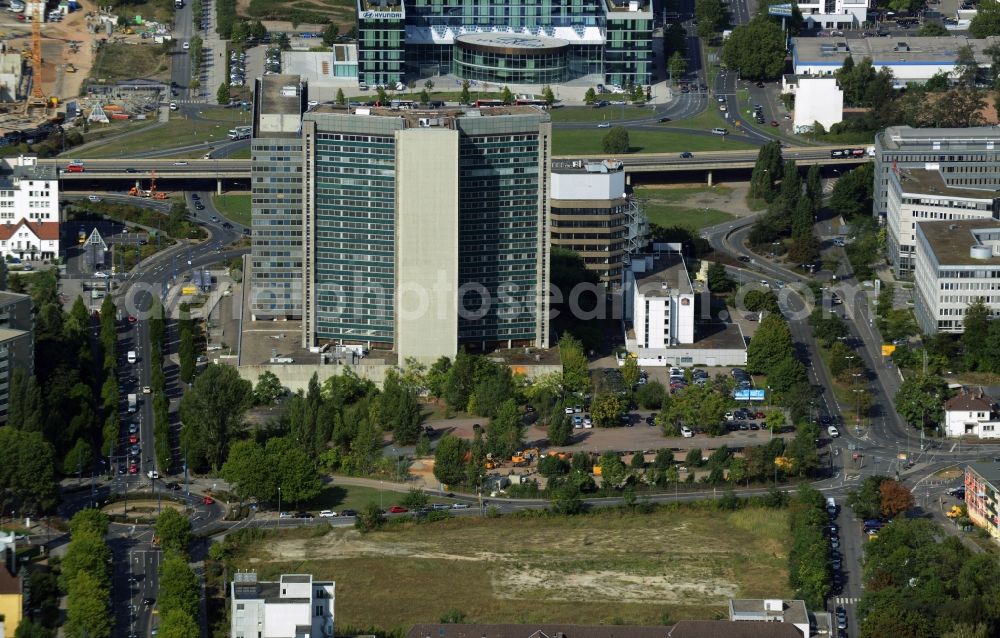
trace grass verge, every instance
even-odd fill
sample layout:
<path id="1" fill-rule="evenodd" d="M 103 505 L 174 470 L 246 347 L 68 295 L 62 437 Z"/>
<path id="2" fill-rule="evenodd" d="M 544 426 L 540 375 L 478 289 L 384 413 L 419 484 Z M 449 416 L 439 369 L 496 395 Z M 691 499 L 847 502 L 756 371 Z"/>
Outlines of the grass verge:
<path id="1" fill-rule="evenodd" d="M 154 79 L 169 79 L 169 62 L 164 45 L 107 43 L 96 54 L 95 63 L 91 71 L 91 78 L 100 83 L 112 83 L 118 80 L 139 78 Z"/>
<path id="2" fill-rule="evenodd" d="M 736 141 L 727 141 L 721 136 L 697 136 L 674 131 L 629 130 L 632 153 L 658 153 L 692 151 L 742 150 L 755 148 L 753 145 Z M 583 130 L 572 130 L 558 129 L 553 132 L 553 155 L 601 155 L 606 154 L 603 149 L 603 139 L 607 129 Z"/>
<path id="3" fill-rule="evenodd" d="M 549 113 L 553 122 L 599 122 L 608 121 L 612 123 L 632 120 L 645 119 L 652 117 L 656 113 L 650 109 L 630 106 L 609 106 L 604 108 L 582 107 L 567 107 L 551 109 Z"/>
<path id="4" fill-rule="evenodd" d="M 251 221 L 251 198 L 250 194 L 225 194 L 223 195 L 212 195 L 212 201 L 214 206 L 223 216 L 232 221 L 249 228 Z"/>
<path id="5" fill-rule="evenodd" d="M 663 507 L 647 515 L 608 509 L 578 517 L 512 516 L 499 519 L 464 517 L 431 524 L 406 523 L 364 536 L 352 528 L 336 528 L 321 537 L 290 531 L 240 546 L 232 567 L 255 569 L 263 581 L 302 569 L 305 563 L 316 579 L 338 580 L 337 622 L 344 626 L 409 627 L 418 622 L 436 622 L 450 608 L 465 613 L 466 622 L 568 623 L 581 624 L 618 623 L 659 624 L 667 618 L 704 618 L 723 611 L 728 597 L 787 597 L 787 517 L 784 511 L 753 508 L 724 513 L 711 506 L 684 505 Z"/>

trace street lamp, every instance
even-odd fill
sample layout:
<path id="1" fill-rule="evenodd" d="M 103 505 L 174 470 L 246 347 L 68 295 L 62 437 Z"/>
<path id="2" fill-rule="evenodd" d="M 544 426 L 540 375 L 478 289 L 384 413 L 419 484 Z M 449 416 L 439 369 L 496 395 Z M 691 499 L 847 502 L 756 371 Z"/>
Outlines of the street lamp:
<path id="1" fill-rule="evenodd" d="M 277 524 L 278 527 L 280 527 L 281 513 L 281 488 L 279 485 L 278 490 L 278 510 L 279 516 Z"/>

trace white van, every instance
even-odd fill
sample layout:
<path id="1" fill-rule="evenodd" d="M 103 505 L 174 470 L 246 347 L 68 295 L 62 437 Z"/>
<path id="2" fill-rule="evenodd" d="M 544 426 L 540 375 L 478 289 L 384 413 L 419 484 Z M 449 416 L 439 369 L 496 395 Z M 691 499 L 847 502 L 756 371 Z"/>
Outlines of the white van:
<path id="1" fill-rule="evenodd" d="M 724 136 L 728 134 L 728 130 L 724 128 L 720 128 L 718 127 L 712 129 L 712 133 L 717 135 L 721 135 Z"/>
<path id="2" fill-rule="evenodd" d="M 828 497 L 826 507 L 829 514 L 834 515 L 837 511 L 837 506 L 834 498 Z"/>
<path id="3" fill-rule="evenodd" d="M 686 426 L 682 426 L 680 430 L 683 437 L 686 438 L 693 438 L 694 434 L 690 428 Z"/>
<path id="4" fill-rule="evenodd" d="M 839 431 L 835 426 L 832 425 L 827 427 L 828 435 L 832 438 L 837 438 L 840 436 Z"/>

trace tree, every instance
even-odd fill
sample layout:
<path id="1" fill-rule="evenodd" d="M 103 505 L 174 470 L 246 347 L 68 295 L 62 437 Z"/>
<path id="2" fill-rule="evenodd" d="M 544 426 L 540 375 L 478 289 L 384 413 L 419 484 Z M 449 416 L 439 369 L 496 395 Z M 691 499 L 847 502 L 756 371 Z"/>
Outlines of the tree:
<path id="1" fill-rule="evenodd" d="M 250 24 L 249 31 L 249 37 L 256 41 L 260 41 L 264 39 L 268 32 L 260 19 L 254 21 Z"/>
<path id="2" fill-rule="evenodd" d="M 707 271 L 706 278 L 709 290 L 714 293 L 722 293 L 731 291 L 735 286 L 735 282 L 729 275 L 721 262 L 712 262 Z"/>
<path id="3" fill-rule="evenodd" d="M 590 389 L 590 380 L 587 360 L 581 342 L 568 333 L 564 333 L 560 339 L 558 346 L 563 378 L 563 387 L 567 392 L 584 393 Z"/>
<path id="4" fill-rule="evenodd" d="M 11 374 L 7 423 L 12 427 L 31 432 L 42 432 L 44 423 L 43 403 L 41 390 L 34 376 L 30 374 L 24 368 L 16 367 Z"/>
<path id="5" fill-rule="evenodd" d="M 894 399 L 896 410 L 907 422 L 921 429 L 934 429 L 943 418 L 943 404 L 947 396 L 947 387 L 939 377 L 918 375 L 912 375 L 904 379 L 900 386 Z"/>
<path id="6" fill-rule="evenodd" d="M 63 473 L 67 475 L 74 474 L 82 474 L 84 470 L 89 468 L 93 459 L 93 450 L 90 444 L 84 438 L 78 438 L 72 449 L 64 457 Z"/>
<path id="7" fill-rule="evenodd" d="M 691 468 L 696 468 L 702 465 L 703 454 L 701 448 L 691 448 L 687 453 L 685 457 L 685 464 Z"/>
<path id="8" fill-rule="evenodd" d="M 636 357 L 632 356 L 627 356 L 620 370 L 626 387 L 629 390 L 633 389 L 638 383 L 640 378 L 640 371 Z"/>
<path id="9" fill-rule="evenodd" d="M 941 24 L 934 22 L 925 22 L 917 32 L 918 37 L 937 37 L 950 35 L 947 29 Z"/>
<path id="10" fill-rule="evenodd" d="M 221 105 L 228 105 L 231 98 L 229 84 L 225 82 L 222 82 L 219 87 L 217 93 L 217 103 Z"/>
<path id="11" fill-rule="evenodd" d="M 411 387 L 404 386 L 397 372 L 392 371 L 386 376 L 383 392 L 380 398 L 381 412 L 385 429 L 393 432 L 394 441 L 400 445 L 411 445 L 415 443 L 421 432 L 420 422 L 422 418 L 415 390 Z"/>
<path id="12" fill-rule="evenodd" d="M 969 27 L 971 37 L 979 39 L 1000 35 L 1000 4 L 995 0 L 984 0 L 977 4 L 977 13 L 973 18 Z"/>
<path id="13" fill-rule="evenodd" d="M 430 96 L 427 90 L 421 90 L 418 98 L 420 103 L 425 105 L 430 102 Z"/>
<path id="14" fill-rule="evenodd" d="M 158 627 L 158 636 L 161 638 L 199 638 L 200 634 L 200 629 L 198 624 L 196 618 L 189 615 L 178 609 L 174 609 L 162 614 L 161 612 Z"/>
<path id="15" fill-rule="evenodd" d="M 796 435 L 788 446 L 786 455 L 791 461 L 792 465 L 791 472 L 801 477 L 810 476 L 819 466 L 819 458 L 815 442 L 819 435 L 818 427 L 812 423 L 802 423 L 797 428 Z"/>
<path id="16" fill-rule="evenodd" d="M 338 88 L 335 99 L 337 105 L 343 106 L 347 103 L 346 98 L 342 88 Z"/>
<path id="17" fill-rule="evenodd" d="M 381 509 L 377 503 L 372 502 L 356 515 L 355 520 L 355 527 L 363 533 L 376 530 L 382 527 L 385 523 L 386 519 Z"/>
<path id="18" fill-rule="evenodd" d="M 611 394 L 599 394 L 593 398 L 591 406 L 591 413 L 594 424 L 598 427 L 606 428 L 620 425 L 619 420 L 623 412 L 624 407 L 621 400 L 617 395 Z"/>
<path id="19" fill-rule="evenodd" d="M 196 370 L 196 357 L 192 331 L 190 320 L 182 320 L 180 323 L 178 352 L 179 362 L 179 373 L 181 380 L 185 383 L 190 383 L 194 378 Z"/>
<path id="20" fill-rule="evenodd" d="M 79 571 L 67 584 L 67 614 L 64 631 L 67 638 L 109 638 L 112 630 L 112 620 L 108 607 L 108 589 L 106 585 L 86 571 Z"/>
<path id="21" fill-rule="evenodd" d="M 551 479 L 567 474 L 570 469 L 569 463 L 565 460 L 556 455 L 550 454 L 542 458 L 538 464 L 538 470 L 541 475 L 546 478 Z"/>
<path id="22" fill-rule="evenodd" d="M 687 60 L 683 53 L 679 51 L 675 51 L 668 59 L 668 70 L 671 80 L 676 82 L 678 79 L 683 77 L 687 69 Z"/>
<path id="23" fill-rule="evenodd" d="M 109 562 L 112 554 L 103 537 L 90 530 L 86 530 L 74 534 L 63 559 L 60 580 L 63 587 L 70 587 L 73 580 L 81 573 L 86 573 L 95 579 L 101 586 L 106 588 L 110 585 L 109 570 Z"/>
<path id="24" fill-rule="evenodd" d="M 748 24 L 735 27 L 725 43 L 722 58 L 728 68 L 739 72 L 743 78 L 759 80 L 775 79 L 782 73 L 786 56 L 785 35 L 780 26 L 763 16 L 756 16 Z"/>
<path id="25" fill-rule="evenodd" d="M 768 373 L 768 383 L 771 389 L 776 392 L 782 393 L 792 388 L 806 378 L 806 370 L 804 365 L 789 351 L 783 358 L 773 365 Z"/>
<path id="26" fill-rule="evenodd" d="M 726 18 L 726 9 L 720 0 L 696 0 L 694 12 L 698 35 L 705 40 L 709 39 L 720 29 Z"/>
<path id="27" fill-rule="evenodd" d="M 429 498 L 425 493 L 420 490 L 412 487 L 400 500 L 400 504 L 410 510 L 418 510 L 427 506 Z"/>
<path id="28" fill-rule="evenodd" d="M 508 105 L 512 104 L 514 99 L 513 95 L 509 87 L 505 85 L 502 89 L 500 98 L 504 105 Z"/>
<path id="29" fill-rule="evenodd" d="M 192 617 L 197 617 L 199 596 L 199 589 L 197 577 L 189 565 L 184 555 L 174 552 L 168 552 L 160 563 L 159 571 L 160 581 L 158 606 L 162 614 L 172 610 L 178 610 Z"/>
<path id="30" fill-rule="evenodd" d="M 604 151 L 607 153 L 622 154 L 630 152 L 630 142 L 628 130 L 622 127 L 615 126 L 611 128 L 604 137 L 602 142 Z"/>
<path id="31" fill-rule="evenodd" d="M 861 216 L 870 216 L 872 211 L 874 176 L 872 165 L 866 164 L 846 173 L 838 179 L 832 190 L 829 203 L 830 207 L 849 219 Z"/>
<path id="32" fill-rule="evenodd" d="M 566 515 L 575 515 L 581 513 L 584 509 L 584 504 L 580 496 L 580 489 L 571 483 L 567 483 L 555 490 L 550 501 L 552 511 L 559 514 Z"/>
<path id="33" fill-rule="evenodd" d="M 547 433 L 548 445 L 555 447 L 559 447 L 568 445 L 570 441 L 572 432 L 572 425 L 566 414 L 555 414 L 548 426 Z"/>
<path id="34" fill-rule="evenodd" d="M 887 518 L 894 518 L 900 514 L 904 513 L 913 507 L 914 503 L 913 495 L 907 487 L 898 481 L 889 479 L 882 482 L 879 487 L 881 499 L 881 505 L 880 510 L 882 515 Z"/>
<path id="35" fill-rule="evenodd" d="M 325 47 L 332 47 L 336 44 L 339 33 L 338 30 L 337 25 L 331 22 L 325 28 L 322 33 L 322 42 Z"/>
<path id="36" fill-rule="evenodd" d="M 251 404 L 252 386 L 250 382 L 242 379 L 234 367 L 210 364 L 195 381 L 191 389 L 183 395 L 180 406 L 180 412 L 183 425 L 181 432 L 181 444 L 190 465 L 202 469 L 210 468 L 218 469 L 224 463 L 231 441 L 244 429 L 243 414 Z"/>
<path id="37" fill-rule="evenodd" d="M 187 517 L 174 508 L 168 507 L 156 518 L 155 525 L 156 534 L 160 539 L 161 546 L 164 551 L 174 551 L 186 555 L 191 535 L 191 522 Z"/>
<path id="38" fill-rule="evenodd" d="M 253 391 L 253 399 L 255 404 L 260 405 L 272 405 L 276 403 L 279 398 L 285 394 L 285 389 L 276 375 L 269 371 L 265 370 L 258 378 L 257 383 Z"/>
<path id="39" fill-rule="evenodd" d="M 793 351 L 793 343 L 788 325 L 780 315 L 774 314 L 768 314 L 761 322 L 747 349 L 747 367 L 750 372 L 755 373 L 769 374 L 773 368 Z"/>
<path id="40" fill-rule="evenodd" d="M 435 478 L 443 484 L 450 485 L 460 484 L 465 476 L 464 459 L 465 455 L 468 450 L 468 444 L 465 440 L 446 433 L 438 443 L 435 453 L 435 461 L 433 471 Z"/>
<path id="41" fill-rule="evenodd" d="M 882 495 L 880 489 L 882 483 L 889 480 L 886 476 L 872 476 L 865 479 L 861 484 L 858 489 L 850 491 L 847 498 L 847 503 L 859 519 L 866 520 L 880 518 L 882 510 Z"/>
<path id="42" fill-rule="evenodd" d="M 85 508 L 75 513 L 69 522 L 71 537 L 81 534 L 91 533 L 102 539 L 107 533 L 109 525 L 109 520 L 107 515 L 100 510 L 92 508 Z"/>
<path id="43" fill-rule="evenodd" d="M 555 96 L 553 91 L 549 85 L 545 85 L 542 90 L 542 97 L 547 107 L 551 108 L 555 101 Z"/>
<path id="44" fill-rule="evenodd" d="M 500 406 L 495 417 L 491 419 L 486 429 L 486 450 L 501 458 L 510 458 L 514 452 L 522 447 L 524 443 L 521 416 L 516 402 L 512 399 L 508 399 Z"/>
<path id="45" fill-rule="evenodd" d="M 459 100 L 460 104 L 465 105 L 469 105 L 471 102 L 471 95 L 469 89 L 469 83 L 467 80 L 463 80 L 460 93 Z"/>
<path id="46" fill-rule="evenodd" d="M 628 475 L 627 469 L 617 452 L 607 452 L 599 459 L 600 473 L 602 486 L 613 488 L 617 488 L 621 487 Z"/>
<path id="47" fill-rule="evenodd" d="M 647 410 L 658 410 L 662 408 L 668 397 L 665 387 L 659 381 L 653 380 L 640 387 L 636 395 L 636 400 L 639 406 Z"/>
<path id="48" fill-rule="evenodd" d="M 320 493 L 322 485 L 313 457 L 309 454 L 291 437 L 269 438 L 264 448 L 266 461 L 273 479 L 273 490 L 281 489 L 281 496 L 289 502 L 298 503 L 312 499 Z"/>
<path id="49" fill-rule="evenodd" d="M 587 88 L 584 98 L 585 104 L 591 105 L 595 102 L 597 98 L 596 93 L 593 87 Z"/>
<path id="50" fill-rule="evenodd" d="M 751 177 L 749 196 L 752 199 L 771 201 L 777 194 L 775 185 L 781 178 L 781 172 L 783 168 L 781 149 L 779 142 L 769 142 L 760 148 Z"/>

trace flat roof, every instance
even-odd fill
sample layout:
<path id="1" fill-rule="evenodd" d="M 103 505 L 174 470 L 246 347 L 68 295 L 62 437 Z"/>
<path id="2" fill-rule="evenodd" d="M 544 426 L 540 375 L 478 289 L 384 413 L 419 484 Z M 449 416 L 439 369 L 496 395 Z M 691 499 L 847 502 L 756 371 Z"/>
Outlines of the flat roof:
<path id="1" fill-rule="evenodd" d="M 26 300 L 30 300 L 30 296 L 26 294 L 15 293 L 7 291 L 0 291 L 0 306 L 3 306 L 19 302 Z"/>
<path id="2" fill-rule="evenodd" d="M 300 75 L 266 75 L 261 78 L 261 93 L 260 106 L 262 115 L 293 115 L 301 112 L 302 94 L 301 79 Z M 294 87 L 295 95 L 285 95 L 286 88 Z"/>
<path id="3" fill-rule="evenodd" d="M 589 626 L 585 625 L 562 624 L 415 624 L 406 635 L 406 638 L 555 638 L 559 636 L 566 638 L 666 638 L 669 634 L 669 627 L 659 626 L 610 625 Z"/>
<path id="4" fill-rule="evenodd" d="M 965 198 L 992 201 L 998 192 L 997 188 L 976 189 L 964 187 L 958 187 L 947 184 L 944 180 L 939 170 L 931 169 L 908 168 L 899 170 L 899 178 L 902 191 L 906 193 Z"/>
<path id="5" fill-rule="evenodd" d="M 30 334 L 26 331 L 20 330 L 7 328 L 0 328 L 0 342 L 4 342 Z"/>
<path id="6" fill-rule="evenodd" d="M 849 54 L 857 64 L 867 57 L 876 65 L 898 65 L 939 64 L 954 65 L 959 49 L 966 46 L 972 47 L 977 61 L 981 66 L 989 66 L 992 59 L 983 51 L 1000 39 L 994 37 L 982 39 L 977 39 L 956 35 L 927 37 L 899 35 L 888 37 L 851 38 L 837 37 L 800 37 L 792 38 L 795 62 L 835 65 L 839 66 Z"/>
<path id="7" fill-rule="evenodd" d="M 289 574 L 280 576 L 280 582 L 291 583 L 299 583 L 303 584 L 312 582 L 312 576 L 307 574 Z"/>
<path id="8" fill-rule="evenodd" d="M 889 150 L 900 150 L 910 146 L 919 147 L 928 147 L 939 143 L 944 151 L 957 145 L 983 144 L 1000 141 L 1000 129 L 990 126 L 962 128 L 917 128 L 905 126 L 888 126 L 879 136 L 883 147 Z"/>
<path id="9" fill-rule="evenodd" d="M 418 126 L 420 119 L 450 118 L 494 117 L 507 116 L 523 116 L 527 115 L 540 116 L 548 120 L 549 116 L 545 111 L 537 107 L 516 105 L 478 108 L 472 107 L 444 107 L 435 109 L 427 108 L 393 108 L 389 106 L 349 106 L 326 102 L 318 105 L 310 110 L 308 114 L 326 114 L 357 115 L 367 117 L 403 118 L 414 126 Z M 399 98 L 402 102 L 407 102 L 407 98 Z"/>
<path id="10" fill-rule="evenodd" d="M 1000 221 L 982 220 L 941 221 L 921 222 L 916 223 L 917 234 L 924 236 L 940 266 L 1000 265 L 1000 256 L 994 256 L 983 260 L 970 257 L 970 248 L 981 243 L 972 231 L 982 229 L 1000 232 Z"/>
<path id="11" fill-rule="evenodd" d="M 551 172 L 565 174 L 602 174 L 622 172 L 624 168 L 623 162 L 616 160 L 603 160 L 599 161 L 583 159 L 557 159 L 551 161 Z"/>
<path id="12" fill-rule="evenodd" d="M 1000 463 L 976 462 L 967 463 L 967 468 L 971 468 L 976 473 L 995 487 L 1000 485 Z"/>
<path id="13" fill-rule="evenodd" d="M 636 281 L 636 288 L 639 293 L 647 297 L 666 297 L 678 294 L 692 294 L 693 290 L 683 257 L 676 253 L 660 253 L 655 260 L 651 271 L 641 272 L 631 271 Z"/>
<path id="14" fill-rule="evenodd" d="M 770 611 L 766 609 L 766 599 L 730 599 L 730 615 L 746 618 L 759 616 L 761 620 L 769 619 L 773 621 L 779 619 L 784 623 L 803 624 L 809 624 L 808 610 L 803 600 L 774 600 L 781 603 L 781 611 Z"/>

